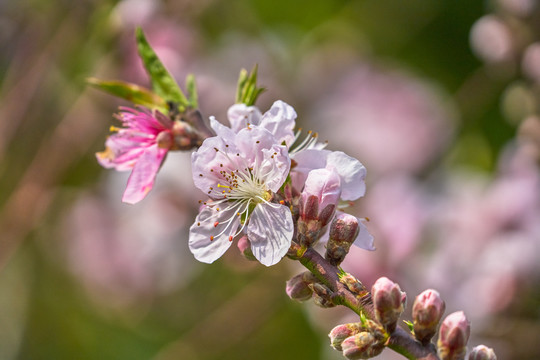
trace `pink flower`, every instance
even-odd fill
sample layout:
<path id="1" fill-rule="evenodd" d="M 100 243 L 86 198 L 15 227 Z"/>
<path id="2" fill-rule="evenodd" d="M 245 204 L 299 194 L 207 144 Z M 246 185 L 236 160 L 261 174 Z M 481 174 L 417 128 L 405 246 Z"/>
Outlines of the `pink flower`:
<path id="1" fill-rule="evenodd" d="M 119 171 L 132 170 L 122 201 L 131 204 L 141 201 L 152 188 L 158 171 L 168 151 L 174 146 L 173 123 L 170 119 L 157 110 L 151 110 L 140 108 L 141 110 L 122 107 L 117 117 L 125 128 L 111 128 L 115 133 L 106 140 L 106 150 L 96 153 L 97 160 L 104 168 L 114 168 Z"/>
<path id="2" fill-rule="evenodd" d="M 246 229 L 252 252 L 256 259 L 266 266 L 274 265 L 285 255 L 290 246 L 294 229 L 292 216 L 288 206 L 272 203 L 273 193 L 277 192 L 288 176 L 290 167 L 290 160 L 286 146 L 281 145 L 268 130 L 255 126 L 244 127 L 236 133 L 211 117 L 211 125 L 218 135 L 206 139 L 198 151 L 192 154 L 192 169 L 194 183 L 199 189 L 208 194 L 212 200 L 205 202 L 190 230 L 189 246 L 196 259 L 203 262 L 211 263 L 220 257 L 231 245 L 234 238 Z"/>

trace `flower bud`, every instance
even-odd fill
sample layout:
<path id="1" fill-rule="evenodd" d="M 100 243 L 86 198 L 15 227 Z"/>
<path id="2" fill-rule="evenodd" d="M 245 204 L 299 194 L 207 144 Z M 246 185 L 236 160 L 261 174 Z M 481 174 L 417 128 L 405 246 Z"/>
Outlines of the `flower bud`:
<path id="1" fill-rule="evenodd" d="M 330 226 L 329 239 L 327 246 L 325 257 L 332 265 L 336 266 L 340 264 L 348 253 L 351 245 L 355 240 L 359 232 L 359 221 L 355 216 L 341 212 L 333 221 Z"/>
<path id="2" fill-rule="evenodd" d="M 384 343 L 377 339 L 374 335 L 369 332 L 364 331 L 349 337 L 344 340 L 341 345 L 343 353 L 343 355 L 349 359 L 368 359 L 376 356 L 381 353 L 384 348 Z"/>
<path id="3" fill-rule="evenodd" d="M 337 326 L 332 329 L 328 336 L 330 337 L 331 345 L 333 348 L 339 351 L 342 351 L 342 347 L 341 345 L 345 339 L 353 335 L 357 334 L 363 330 L 362 323 L 348 323 L 346 324 L 342 324 Z"/>
<path id="4" fill-rule="evenodd" d="M 366 288 L 360 281 L 350 274 L 348 273 L 347 273 L 341 276 L 340 277 L 340 282 L 346 286 L 349 290 L 357 296 L 361 297 L 367 295 L 368 293 L 367 289 Z"/>
<path id="5" fill-rule="evenodd" d="M 313 299 L 315 304 L 320 307 L 325 308 L 330 308 L 336 306 L 333 301 L 332 296 L 333 298 L 333 293 L 331 289 L 324 285 L 317 282 L 315 282 L 308 285 L 313 292 Z"/>
<path id="6" fill-rule="evenodd" d="M 307 271 L 292 277 L 286 284 L 286 292 L 289 297 L 294 300 L 299 301 L 307 301 L 312 297 L 313 291 L 309 285 L 313 283 L 316 279 L 311 272 Z"/>
<path id="7" fill-rule="evenodd" d="M 237 245 L 238 248 L 244 257 L 248 260 L 252 261 L 256 261 L 257 260 L 253 254 L 252 250 L 251 249 L 251 244 L 247 236 L 244 235 L 238 240 Z"/>
<path id="8" fill-rule="evenodd" d="M 372 287 L 372 294 L 376 318 L 384 327 L 387 331 L 392 332 L 395 328 L 398 320 L 401 314 L 404 310 L 404 306 L 406 301 L 406 294 L 402 292 L 398 284 L 393 282 L 385 277 L 383 277 L 378 279 Z"/>
<path id="9" fill-rule="evenodd" d="M 316 169 L 310 171 L 305 182 L 304 188 L 300 196 L 298 228 L 298 237 L 300 244 L 307 246 L 312 246 L 319 238 L 323 227 L 327 225 L 334 215 L 341 193 L 340 178 L 335 171 L 327 169 Z"/>
<path id="10" fill-rule="evenodd" d="M 447 316 L 442 323 L 439 331 L 438 350 L 441 360 L 461 360 L 465 358 L 466 350 L 466 346 L 470 333 L 470 325 L 465 315 L 462 311 L 455 312 Z"/>
<path id="11" fill-rule="evenodd" d="M 479 345 L 472 349 L 472 350 L 469 355 L 468 360 L 497 360 L 497 358 L 493 350 L 484 345 Z"/>
<path id="12" fill-rule="evenodd" d="M 413 305 L 412 314 L 414 326 L 414 334 L 417 339 L 422 342 L 428 342 L 435 334 L 439 323 L 445 310 L 445 304 L 437 291 L 429 289 L 431 290 L 426 290 L 416 297 Z"/>

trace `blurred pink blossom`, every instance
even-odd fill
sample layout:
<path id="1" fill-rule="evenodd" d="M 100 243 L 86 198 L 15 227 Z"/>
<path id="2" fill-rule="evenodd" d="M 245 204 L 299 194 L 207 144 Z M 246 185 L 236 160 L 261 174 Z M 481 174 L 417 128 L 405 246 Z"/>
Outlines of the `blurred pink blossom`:
<path id="1" fill-rule="evenodd" d="M 515 46 L 513 36 L 510 30 L 504 21 L 496 15 L 485 15 L 475 22 L 471 29 L 470 36 L 470 42 L 473 50 L 480 59 L 489 63 L 496 63 L 511 60 L 515 52 Z"/>
<path id="2" fill-rule="evenodd" d="M 489 181 L 478 174 L 473 182 L 470 175 L 453 178 L 448 192 L 441 198 L 432 220 L 435 226 L 436 250 L 417 270 L 419 274 L 423 273 L 428 283 L 433 286 L 437 286 L 445 299 L 468 312 L 476 318 L 482 318 L 487 314 L 499 311 L 507 307 L 517 294 L 521 285 L 540 277 L 540 224 L 537 220 L 540 216 L 540 175 L 536 164 L 530 159 L 524 158 L 518 150 L 510 150 L 503 156 L 499 172 L 493 181 Z M 420 270 L 421 266 L 429 268 L 428 272 Z"/>
<path id="3" fill-rule="evenodd" d="M 187 244 L 187 233 L 193 210 L 191 206 L 196 203 L 190 177 L 179 173 L 178 169 L 189 167 L 189 157 L 185 154 L 172 154 L 163 167 L 161 181 L 156 186 L 151 197 L 136 206 L 130 206 L 120 203 L 114 195 L 122 188 L 126 178 L 123 173 L 108 173 L 106 200 L 96 195 L 82 194 L 65 217 L 64 226 L 65 238 L 69 240 L 66 244 L 68 266 L 94 299 L 111 307 L 121 307 L 146 301 L 157 295 L 169 292 L 188 280 L 193 272 L 193 262 Z"/>
<path id="4" fill-rule="evenodd" d="M 385 173 L 408 172 L 418 172 L 437 156 L 449 139 L 452 131 L 452 113 L 447 105 L 443 103 L 441 93 L 432 85 L 397 70 L 379 68 L 375 66 L 364 64 L 353 68 L 337 81 L 335 88 L 329 90 L 314 109 L 311 117 L 316 121 L 315 128 L 322 135 L 322 139 L 328 139 L 330 148 L 337 146 L 342 150 L 354 157 L 360 158 L 370 171 L 371 176 Z"/>

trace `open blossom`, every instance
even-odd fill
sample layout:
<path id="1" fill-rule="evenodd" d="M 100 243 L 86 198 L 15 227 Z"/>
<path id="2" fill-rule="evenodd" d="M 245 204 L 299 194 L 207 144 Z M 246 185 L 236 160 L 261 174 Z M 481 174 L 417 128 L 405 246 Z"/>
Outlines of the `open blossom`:
<path id="1" fill-rule="evenodd" d="M 124 202 L 134 204 L 143 199 L 152 188 L 158 171 L 168 151 L 174 146 L 173 123 L 169 118 L 157 110 L 151 111 L 147 109 L 136 109 L 121 107 L 117 117 L 125 128 L 111 128 L 116 132 L 107 138 L 105 151 L 96 153 L 97 161 L 105 168 L 114 168 L 119 171 L 132 170 L 122 200 Z"/>
<path id="2" fill-rule="evenodd" d="M 216 131 L 217 136 L 206 139 L 198 150 L 192 156 L 192 171 L 195 185 L 212 199 L 204 203 L 194 223 L 190 229 L 189 246 L 196 259 L 210 264 L 217 259 L 231 246 L 233 238 L 246 229 L 252 252 L 256 259 L 266 266 L 274 265 L 285 255 L 291 244 L 294 228 L 291 212 L 287 206 L 271 202 L 274 193 L 278 191 L 287 178 L 290 168 L 290 160 L 286 146 L 281 145 L 267 129 L 256 126 L 247 126 L 236 132 L 212 119 L 211 126 Z"/>

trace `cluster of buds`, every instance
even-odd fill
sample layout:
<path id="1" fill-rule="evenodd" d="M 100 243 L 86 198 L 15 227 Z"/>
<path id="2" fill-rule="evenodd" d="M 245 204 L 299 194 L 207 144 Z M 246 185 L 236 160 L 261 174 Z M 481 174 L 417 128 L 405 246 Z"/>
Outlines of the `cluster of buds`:
<path id="1" fill-rule="evenodd" d="M 303 302 L 312 299 L 315 305 L 324 308 L 335 307 L 334 298 L 334 292 L 321 282 L 310 272 L 306 271 L 291 278 L 286 284 L 286 294 L 292 299 L 296 301 Z"/>
<path id="2" fill-rule="evenodd" d="M 334 349 L 341 351 L 346 358 L 351 359 L 367 359 L 378 355 L 384 350 L 385 344 L 388 338 L 388 334 L 380 324 L 372 320 L 369 320 L 362 317 L 360 322 L 344 324 L 336 326 L 329 334 L 331 345 Z"/>
<path id="3" fill-rule="evenodd" d="M 392 341 L 392 337 L 396 330 L 397 323 L 404 309 L 406 301 L 406 295 L 397 284 L 384 277 L 377 280 L 372 288 L 374 319 L 366 319 L 363 315 L 360 322 L 344 324 L 335 327 L 329 334 L 332 348 L 342 352 L 347 359 L 367 359 L 376 356 Z M 439 327 L 439 334 L 436 345 L 436 352 L 440 360 L 465 360 L 467 352 L 467 344 L 470 333 L 470 324 L 462 310 L 448 315 L 440 324 L 445 308 L 445 304 L 437 291 L 429 289 L 416 296 L 412 310 L 413 322 L 408 325 L 417 344 L 421 344 L 422 349 L 435 355 L 435 346 L 430 342 Z M 468 356 L 468 360 L 497 360 L 494 351 L 483 344 L 474 348 Z"/>

